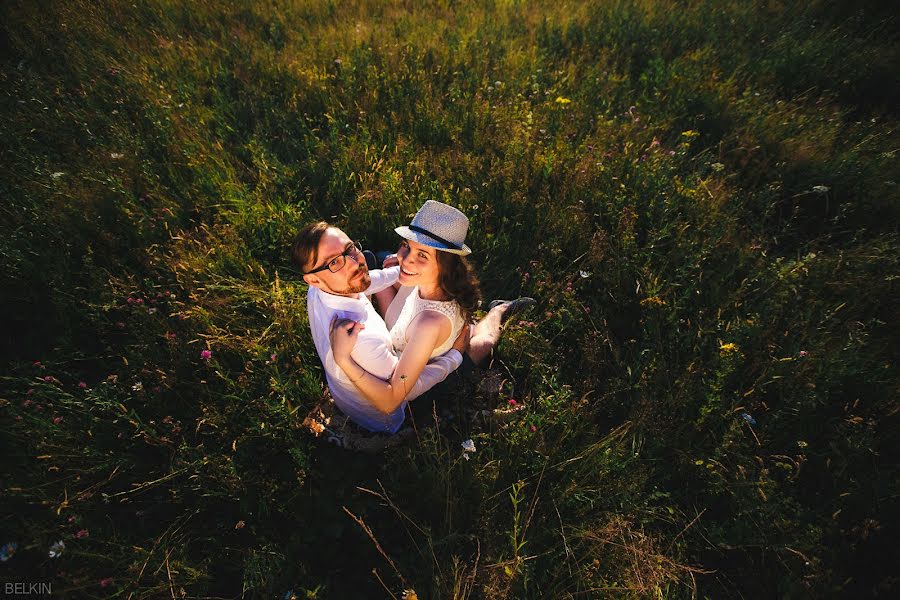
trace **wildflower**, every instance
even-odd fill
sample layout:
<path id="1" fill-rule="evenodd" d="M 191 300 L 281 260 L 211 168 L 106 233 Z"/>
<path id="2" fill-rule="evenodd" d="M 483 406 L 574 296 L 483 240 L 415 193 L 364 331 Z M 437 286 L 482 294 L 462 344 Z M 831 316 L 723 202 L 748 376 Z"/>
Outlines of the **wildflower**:
<path id="1" fill-rule="evenodd" d="M 103 588 L 105 588 L 109 586 L 113 583 L 113 579 L 110 577 L 99 580 L 99 585 Z"/>
<path id="2" fill-rule="evenodd" d="M 10 542 L 0 547 L 0 562 L 5 562 L 9 560 L 15 553 L 17 549 L 17 543 L 13 542 Z"/>
<path id="3" fill-rule="evenodd" d="M 734 352 L 739 352 L 739 348 L 736 344 L 732 343 L 726 343 L 720 345 L 720 353 L 722 355 Z"/>
<path id="4" fill-rule="evenodd" d="M 86 382 L 82 381 L 81 380 L 78 384 L 78 388 L 81 389 L 86 389 L 87 387 L 87 386 Z"/>
<path id="5" fill-rule="evenodd" d="M 584 307 L 584 312 L 588 314 L 590 314 L 591 310 L 591 308 L 587 306 Z"/>
<path id="6" fill-rule="evenodd" d="M 681 133 L 681 136 L 685 137 L 689 139 L 700 135 L 699 134 L 696 130 L 688 130 Z"/>
<path id="7" fill-rule="evenodd" d="M 552 318 L 553 316 L 553 312 L 549 311 L 548 310 L 545 314 L 546 317 L 548 318 Z"/>
<path id="8" fill-rule="evenodd" d="M 583 270 L 580 270 L 579 273 L 580 277 L 584 279 L 590 277 L 591 273 L 587 271 Z"/>
<path id="9" fill-rule="evenodd" d="M 55 180 L 60 178 L 61 177 L 66 173 L 63 172 L 55 172 L 51 174 L 51 178 Z"/>
<path id="10" fill-rule="evenodd" d="M 110 153 L 110 158 L 116 160 L 123 158 L 125 156 L 121 153 L 117 153 L 113 152 L 114 153 Z"/>
<path id="11" fill-rule="evenodd" d="M 89 531 L 86 529 L 81 529 L 75 533 L 75 538 L 77 539 L 81 539 L 89 536 Z"/>
<path id="12" fill-rule="evenodd" d="M 806 448 L 808 445 L 808 443 L 802 440 L 798 440 L 800 441 L 797 441 L 797 446 L 800 448 Z"/>
<path id="13" fill-rule="evenodd" d="M 467 439 L 461 443 L 463 451 L 463 455 L 466 460 L 469 460 L 469 453 L 473 453 L 476 451 L 474 441 L 471 439 Z"/>
<path id="14" fill-rule="evenodd" d="M 132 386 L 132 390 L 138 392 L 140 392 L 144 390 L 142 382 L 138 381 Z"/>
<path id="15" fill-rule="evenodd" d="M 530 431 L 534 433 L 535 432 L 537 431 L 537 428 L 533 423 L 530 427 Z"/>
<path id="16" fill-rule="evenodd" d="M 148 314 L 155 314 L 157 311 L 157 309 L 155 308 L 149 308 L 148 310 Z"/>
<path id="17" fill-rule="evenodd" d="M 60 540 L 55 542 L 50 546 L 48 554 L 49 558 L 57 558 L 61 556 L 65 549 L 64 541 Z"/>
<path id="18" fill-rule="evenodd" d="M 54 378 L 53 377 L 48 375 L 49 376 L 46 376 L 42 379 L 46 382 L 53 382 Z"/>
<path id="19" fill-rule="evenodd" d="M 76 518 L 74 515 L 72 515 L 68 517 L 67 521 L 68 523 L 72 523 L 75 522 Z"/>
<path id="20" fill-rule="evenodd" d="M 24 408 L 27 408 L 33 404 L 33 400 L 29 399 L 27 399 L 23 401 L 21 406 Z"/>
<path id="21" fill-rule="evenodd" d="M 757 423 L 755 419 L 749 414 L 745 412 L 740 414 L 740 417 L 751 426 L 755 426 Z"/>
<path id="22" fill-rule="evenodd" d="M 802 358 L 806 357 L 808 356 L 808 352 L 804 350 L 801 350 L 799 353 L 799 357 Z"/>
<path id="23" fill-rule="evenodd" d="M 34 367 L 41 367 L 42 365 L 41 361 L 34 361 L 33 364 Z"/>
<path id="24" fill-rule="evenodd" d="M 129 304 L 133 304 L 134 302 L 134 298 L 132 297 L 128 297 L 126 301 Z"/>
<path id="25" fill-rule="evenodd" d="M 829 187 L 822 185 L 817 185 L 812 187 L 812 191 L 818 194 L 823 194 L 827 193 L 830 189 Z"/>
<path id="26" fill-rule="evenodd" d="M 204 360 L 210 360 L 212 356 L 212 352 L 207 349 L 200 352 L 200 358 Z"/>
<path id="27" fill-rule="evenodd" d="M 33 388 L 29 388 L 31 389 L 27 390 L 26 395 L 30 395 L 29 396 L 34 394 L 34 390 Z"/>
<path id="28" fill-rule="evenodd" d="M 658 306 L 665 306 L 666 302 L 657 296 L 653 296 L 651 297 L 645 298 L 640 301 L 641 306 L 647 306 L 651 305 Z"/>
<path id="29" fill-rule="evenodd" d="M 270 361 L 274 363 L 275 362 L 277 361 L 277 355 L 274 353 L 270 355 Z"/>
<path id="30" fill-rule="evenodd" d="M 240 520 L 235 524 L 234 528 L 235 530 L 239 530 L 244 528 L 246 524 L 245 525 L 245 521 L 241 520 Z"/>
<path id="31" fill-rule="evenodd" d="M 511 398 L 507 401 L 510 406 L 515 406 L 518 404 L 516 400 L 512 398 Z"/>
<path id="32" fill-rule="evenodd" d="M 567 98 L 560 96 L 558 96 L 555 100 L 556 103 L 561 105 L 565 105 L 571 103 L 571 100 Z"/>
<path id="33" fill-rule="evenodd" d="M 61 416 L 57 416 L 52 419 L 53 424 L 58 425 L 63 421 L 63 417 Z"/>
<path id="34" fill-rule="evenodd" d="M 723 171 L 725 167 L 724 163 L 716 162 L 711 164 L 711 166 L 714 171 L 719 172 Z"/>

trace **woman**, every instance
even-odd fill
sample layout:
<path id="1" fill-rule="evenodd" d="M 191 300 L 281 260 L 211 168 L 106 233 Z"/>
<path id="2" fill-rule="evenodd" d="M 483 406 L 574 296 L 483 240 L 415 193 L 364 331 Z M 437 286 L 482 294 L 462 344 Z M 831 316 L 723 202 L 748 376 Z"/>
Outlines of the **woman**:
<path id="1" fill-rule="evenodd" d="M 491 353 L 499 340 L 502 323 L 516 309 L 535 303 L 530 297 L 511 302 L 494 302 L 484 319 L 471 326 L 472 316 L 480 301 L 480 292 L 477 279 L 465 258 L 471 251 L 465 244 L 469 221 L 462 212 L 446 204 L 429 200 L 420 209 L 408 227 L 399 227 L 394 230 L 404 239 L 397 253 L 400 269 L 399 284 L 414 288 L 406 297 L 399 315 L 391 328 L 392 341 L 401 358 L 390 380 L 385 381 L 364 370 L 350 355 L 359 332 L 365 326 L 357 322 L 345 320 L 335 322 L 331 334 L 332 351 L 336 362 L 365 397 L 381 412 L 389 415 L 400 406 L 430 359 L 448 351 L 464 337 L 470 336 L 466 356 L 475 365 L 482 363 Z"/>

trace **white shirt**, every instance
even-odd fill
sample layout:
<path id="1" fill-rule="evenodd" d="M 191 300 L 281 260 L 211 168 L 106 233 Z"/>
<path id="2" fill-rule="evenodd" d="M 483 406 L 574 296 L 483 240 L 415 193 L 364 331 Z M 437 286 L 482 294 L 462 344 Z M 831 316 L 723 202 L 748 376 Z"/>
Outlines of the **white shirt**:
<path id="1" fill-rule="evenodd" d="M 389 380 L 400 359 L 394 352 L 387 327 L 367 296 L 361 293 L 350 296 L 338 296 L 310 286 L 307 297 L 307 307 L 313 340 L 325 370 L 327 383 L 337 407 L 357 424 L 369 430 L 395 433 L 403 423 L 407 401 L 412 400 L 442 381 L 462 363 L 462 356 L 455 348 L 433 359 L 428 363 L 400 406 L 390 414 L 382 414 L 370 403 L 335 362 L 330 342 L 330 331 L 333 318 L 346 318 L 365 323 L 366 327 L 360 333 L 351 355 L 358 364 L 371 374 L 384 380 Z M 399 279 L 399 266 L 387 269 L 370 271 L 371 284 L 366 293 L 373 294 L 394 284 Z"/>

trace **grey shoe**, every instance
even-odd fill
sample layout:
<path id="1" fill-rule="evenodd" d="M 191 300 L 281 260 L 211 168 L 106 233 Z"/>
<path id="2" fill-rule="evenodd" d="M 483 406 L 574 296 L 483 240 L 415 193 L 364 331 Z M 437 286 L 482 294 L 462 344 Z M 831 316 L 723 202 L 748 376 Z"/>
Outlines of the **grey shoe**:
<path id="1" fill-rule="evenodd" d="M 536 301 L 530 297 L 521 297 L 514 300 L 504 300 L 500 299 L 494 300 L 488 305 L 488 310 L 507 303 L 510 305 L 504 313 L 501 322 L 503 323 L 515 314 L 535 305 Z"/>

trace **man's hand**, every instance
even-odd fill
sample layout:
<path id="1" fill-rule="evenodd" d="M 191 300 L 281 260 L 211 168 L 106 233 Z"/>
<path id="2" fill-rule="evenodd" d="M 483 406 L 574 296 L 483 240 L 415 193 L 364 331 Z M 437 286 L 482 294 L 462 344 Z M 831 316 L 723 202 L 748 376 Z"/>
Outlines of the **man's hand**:
<path id="1" fill-rule="evenodd" d="M 332 323 L 330 334 L 331 347 L 335 360 L 338 365 L 342 365 L 342 362 L 350 358 L 350 354 L 355 346 L 360 331 L 365 328 L 364 324 L 348 319 L 335 319 Z"/>
<path id="2" fill-rule="evenodd" d="M 399 260 L 396 253 L 386 256 L 382 263 L 382 268 L 385 269 L 395 266 L 399 266 Z"/>
<path id="3" fill-rule="evenodd" d="M 458 350 L 461 354 L 466 352 L 468 348 L 471 330 L 471 326 L 467 323 L 463 327 L 453 345 L 452 348 Z"/>

